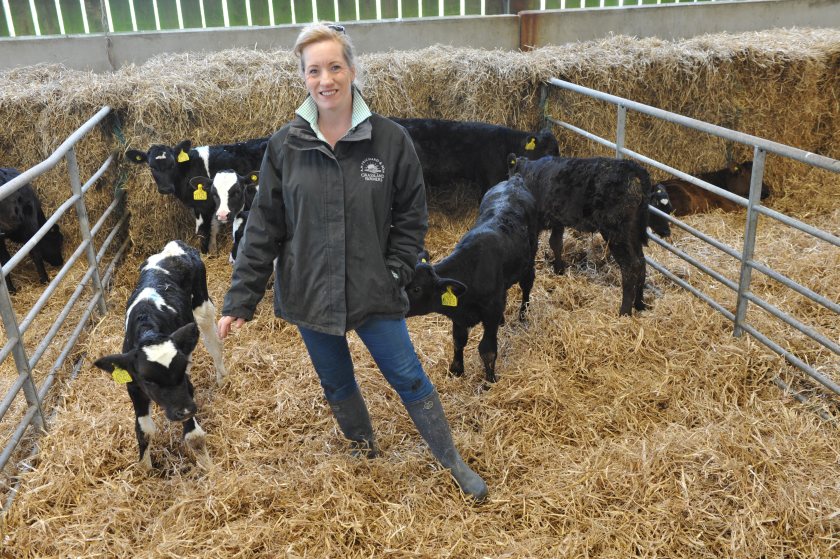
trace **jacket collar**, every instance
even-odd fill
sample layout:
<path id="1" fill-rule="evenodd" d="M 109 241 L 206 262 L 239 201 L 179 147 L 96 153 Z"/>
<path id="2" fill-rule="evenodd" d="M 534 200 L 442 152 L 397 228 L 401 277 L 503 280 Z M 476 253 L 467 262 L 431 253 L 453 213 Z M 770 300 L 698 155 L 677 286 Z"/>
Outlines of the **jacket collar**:
<path id="1" fill-rule="evenodd" d="M 362 97 L 361 93 L 355 85 L 352 86 L 353 102 L 351 120 L 351 127 L 345 136 L 339 140 L 349 139 L 355 132 L 359 126 L 369 118 L 372 114 L 368 106 Z M 322 135 L 317 123 L 318 115 L 317 105 L 309 94 L 295 113 L 308 123 L 317 138 L 326 143 L 326 138 Z"/>

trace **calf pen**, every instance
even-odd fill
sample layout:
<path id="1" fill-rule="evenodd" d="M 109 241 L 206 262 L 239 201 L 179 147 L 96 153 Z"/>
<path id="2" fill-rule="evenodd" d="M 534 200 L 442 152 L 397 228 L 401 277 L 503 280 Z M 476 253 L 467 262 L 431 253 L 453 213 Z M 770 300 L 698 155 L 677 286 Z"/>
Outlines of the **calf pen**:
<path id="1" fill-rule="evenodd" d="M 517 322 L 518 296 L 514 288 L 500 336 L 499 381 L 488 392 L 480 391 L 481 363 L 468 358 L 463 379 L 448 376 L 450 324 L 435 316 L 411 318 L 408 325 L 420 358 L 438 388 L 463 456 L 490 483 L 490 501 L 475 508 L 464 503 L 445 472 L 440 471 L 359 340 L 351 335 L 351 349 L 384 455 L 371 461 L 353 459 L 332 418 L 295 328 L 272 318 L 270 291 L 253 321 L 225 341 L 229 377 L 222 389 L 213 387 L 210 358 L 202 348 L 195 353 L 193 381 L 215 468 L 207 473 L 194 467 L 181 448 L 178 428 L 163 427 L 151 476 L 137 469 L 130 403 L 123 389 L 90 365 L 93 358 L 119 348 L 123 329 L 121 308 L 134 286 L 140 261 L 161 242 L 149 231 L 135 229 L 145 216 L 134 210 L 134 252 L 128 254 L 111 291 L 109 311 L 80 343 L 76 354 L 85 356 L 77 377 L 62 391 L 48 435 L 41 438 L 37 465 L 21 474 L 21 490 L 3 517 L 2 554 L 14 557 L 73 556 L 506 557 L 657 556 L 680 557 L 834 557 L 838 546 L 840 490 L 835 482 L 839 451 L 835 428 L 767 382 L 782 373 L 789 385 L 796 382 L 782 360 L 750 336 L 732 337 L 732 321 L 659 273 L 650 274 L 653 309 L 632 317 L 615 317 L 619 279 L 599 240 L 582 235 L 566 243 L 568 275 L 555 277 L 540 258 L 526 325 Z M 831 293 L 838 280 L 837 252 L 760 221 L 757 261 L 822 293 Z M 802 186 L 772 184 L 785 194 L 767 201 L 821 229 L 836 231 L 838 208 L 817 200 L 817 188 L 837 188 L 833 173 L 810 171 L 795 175 Z M 449 252 L 476 215 L 463 189 L 432 199 L 428 248 L 436 258 Z M 687 217 L 683 222 L 730 247 L 743 243 L 745 214 L 714 213 Z M 837 335 L 836 315 L 789 298 L 759 276 L 751 288 L 764 299 L 790 302 L 833 336 Z M 647 253 L 682 279 L 719 295 L 720 282 L 695 271 L 655 242 Z M 230 271 L 224 246 L 206 258 L 210 294 L 218 304 L 227 287 Z M 670 244 L 731 268 L 730 261 L 678 230 Z M 131 185 L 129 207 L 163 213 L 140 186 L 153 191 L 148 175 Z M 805 348 L 805 360 L 836 379 L 836 368 L 822 352 Z M 828 414 L 837 415 L 831 394 L 813 393 Z M 576 155 L 591 154 L 591 147 L 563 138 Z M 549 96 L 547 107 L 575 107 L 577 102 Z M 194 107 L 189 119 L 204 130 L 206 115 Z M 417 80 L 419 66 L 403 59 L 408 77 Z M 417 95 L 418 102 L 440 102 L 441 96 Z M 383 104 L 385 87 L 370 95 Z M 457 68 L 473 54 L 458 53 Z M 467 355 L 480 337 L 475 330 Z"/>

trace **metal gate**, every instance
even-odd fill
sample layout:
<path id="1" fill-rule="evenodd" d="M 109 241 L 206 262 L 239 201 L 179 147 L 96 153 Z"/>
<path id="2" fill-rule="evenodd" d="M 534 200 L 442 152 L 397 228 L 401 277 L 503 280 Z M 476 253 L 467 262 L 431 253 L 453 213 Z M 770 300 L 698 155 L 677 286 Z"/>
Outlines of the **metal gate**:
<path id="1" fill-rule="evenodd" d="M 743 245 L 740 251 L 713 238 L 651 206 L 649 210 L 740 262 L 739 281 L 731 280 L 654 234 L 648 233 L 652 241 L 711 277 L 737 295 L 734 311 L 728 309 L 718 301 L 693 286 L 662 264 L 646 256 L 647 263 L 674 282 L 691 292 L 733 322 L 735 337 L 746 332 L 812 379 L 835 394 L 840 396 L 840 385 L 820 372 L 801 357 L 784 348 L 780 342 L 772 339 L 747 320 L 747 306 L 752 303 L 780 321 L 797 330 L 836 356 L 840 354 L 840 344 L 820 333 L 815 327 L 803 323 L 750 291 L 753 270 L 758 271 L 831 312 L 838 319 L 834 324 L 840 324 L 840 306 L 824 295 L 817 293 L 754 259 L 757 219 L 760 214 L 836 247 L 840 247 L 840 238 L 762 205 L 760 198 L 766 155 L 770 153 L 840 174 L 840 161 L 687 117 L 557 79 L 551 79 L 544 88 L 557 87 L 616 105 L 616 138 L 613 142 L 568 123 L 548 116 L 548 121 L 616 151 L 616 158 L 629 157 L 667 172 L 746 208 Z M 752 147 L 754 153 L 749 198 L 745 199 L 625 147 L 626 122 L 628 110 Z M 775 383 L 801 401 L 806 399 L 777 377 Z M 543 99 L 547 99 L 548 89 L 543 89 Z M 824 419 L 828 419 L 826 412 L 818 411 Z"/>
<path id="2" fill-rule="evenodd" d="M 38 435 L 49 427 L 44 403 L 67 359 L 95 310 L 102 314 L 106 312 L 103 286 L 108 284 L 116 264 L 128 245 L 127 234 L 116 252 L 108 250 L 120 233 L 126 231 L 129 213 L 121 213 L 124 193 L 118 188 L 115 198 L 91 228 L 84 196 L 114 163 L 114 156 L 109 156 L 94 174 L 82 185 L 74 146 L 109 115 L 111 109 L 105 106 L 64 141 L 48 158 L 0 187 L 1 201 L 29 182 L 55 167 L 65 158 L 69 177 L 70 195 L 47 220 L 36 235 L 30 240 L 3 266 L 0 281 L 0 308 L 6 339 L 0 351 L 0 365 L 13 355 L 18 376 L 0 402 L 0 432 L 8 439 L 0 452 L 0 470 L 3 474 L 2 484 L 8 492 L 3 510 L 8 509 L 17 489 L 14 473 L 19 469 L 9 462 L 21 455 L 20 444 L 29 439 L 36 445 Z M 4 280 L 70 208 L 74 208 L 82 240 L 25 316 L 18 315 Z M 67 274 L 84 255 L 87 261 L 87 269 L 51 326 L 30 356 L 23 341 L 26 332 L 58 287 L 71 279 Z M 39 385 L 32 373 L 77 304 L 81 304 L 81 318 L 72 327 L 72 332 Z M 97 252 L 95 240 L 112 214 L 120 218 L 107 234 Z M 5 418 L 11 408 L 21 397 L 25 398 L 24 410 L 15 426 L 15 417 Z M 73 376 L 81 369 L 81 357 L 74 365 Z M 106 256 L 111 261 L 103 272 Z"/>

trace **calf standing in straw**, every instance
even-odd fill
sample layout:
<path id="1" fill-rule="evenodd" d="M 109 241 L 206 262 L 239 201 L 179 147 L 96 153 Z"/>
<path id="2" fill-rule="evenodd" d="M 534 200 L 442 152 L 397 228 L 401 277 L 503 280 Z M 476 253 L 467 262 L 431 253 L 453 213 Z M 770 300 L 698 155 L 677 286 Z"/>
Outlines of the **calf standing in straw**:
<path id="1" fill-rule="evenodd" d="M 194 418 L 197 408 L 193 398 L 194 389 L 189 377 L 192 353 L 196 346 L 200 329 L 216 369 L 216 380 L 219 385 L 226 373 L 223 361 L 221 344 L 215 328 L 215 308 L 209 297 L 206 280 L 206 270 L 197 250 L 180 241 L 170 241 L 162 251 L 148 258 L 142 266 L 137 286 L 127 303 L 125 331 L 122 353 L 104 356 L 95 362 L 96 366 L 112 374 L 116 383 L 125 383 L 135 411 L 135 430 L 139 446 L 140 464 L 149 470 L 152 464 L 148 449 L 150 438 L 157 430 L 150 414 L 150 403 L 154 401 L 163 408 L 168 420 L 183 422 L 183 433 L 186 444 L 194 453 L 199 464 L 207 468 L 211 465 L 205 442 L 205 434 Z"/>

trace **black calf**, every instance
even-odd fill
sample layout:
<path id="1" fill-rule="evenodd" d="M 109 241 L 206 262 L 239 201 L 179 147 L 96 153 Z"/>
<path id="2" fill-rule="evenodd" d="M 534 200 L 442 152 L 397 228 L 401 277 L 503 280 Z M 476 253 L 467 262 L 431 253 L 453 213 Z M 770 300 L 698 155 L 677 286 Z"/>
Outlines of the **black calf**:
<path id="1" fill-rule="evenodd" d="M 414 278 L 406 288 L 410 303 L 408 316 L 421 315 L 435 312 L 443 314 L 452 320 L 453 330 L 454 355 L 449 370 L 458 377 L 464 372 L 463 351 L 468 339 L 469 328 L 481 322 L 485 331 L 478 349 L 484 366 L 487 381 L 495 383 L 495 364 L 497 356 L 497 332 L 503 318 L 508 288 L 518 282 L 522 291 L 522 300 L 519 313 L 520 321 L 524 318 L 535 276 L 534 263 L 538 240 L 537 208 L 534 198 L 526 189 L 521 178 L 515 177 L 488 190 L 482 199 L 476 223 L 460 240 L 451 254 L 433 266 L 423 258 L 416 266 Z"/>
<path id="2" fill-rule="evenodd" d="M 551 229 L 550 243 L 554 256 L 554 271 L 559 274 L 565 270 L 562 255 L 563 229 L 567 226 L 586 232 L 600 232 L 621 270 L 623 296 L 619 313 L 628 316 L 634 306 L 638 311 L 647 308 L 643 300 L 643 290 L 645 279 L 645 262 L 642 246 L 647 243 L 648 207 L 652 191 L 648 172 L 633 161 L 601 157 L 583 158 L 544 157 L 534 162 L 509 154 L 510 174 L 521 174 L 537 201 L 540 225 L 544 229 Z"/>
<path id="3" fill-rule="evenodd" d="M 39 230 L 47 222 L 40 203 L 31 184 L 26 184 L 0 202 L 0 262 L 3 266 L 12 258 L 6 246 L 6 239 L 22 244 L 27 243 Z M 62 253 L 63 237 L 57 224 L 52 226 L 30 252 L 29 254 L 35 265 L 41 283 L 47 283 L 49 279 L 43 261 L 46 260 L 50 265 L 59 266 L 65 264 Z M 12 168 L 0 168 L 0 186 L 20 175 L 20 172 Z M 10 276 L 6 276 L 6 282 L 10 292 L 16 291 Z"/>

